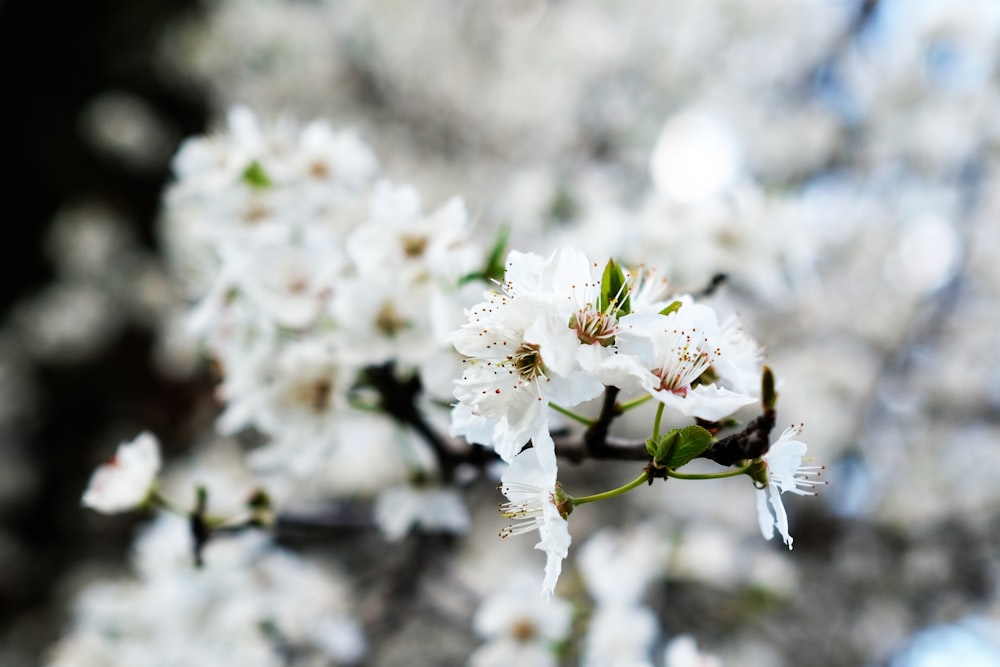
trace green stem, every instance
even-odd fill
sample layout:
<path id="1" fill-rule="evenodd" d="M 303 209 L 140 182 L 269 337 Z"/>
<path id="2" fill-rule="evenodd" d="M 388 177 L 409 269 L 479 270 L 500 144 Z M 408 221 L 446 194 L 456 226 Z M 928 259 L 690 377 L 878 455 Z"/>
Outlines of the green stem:
<path id="1" fill-rule="evenodd" d="M 179 516 L 187 517 L 189 512 L 161 493 L 158 488 L 154 488 L 150 493 L 146 502 L 149 506 L 160 507 Z"/>
<path id="2" fill-rule="evenodd" d="M 666 474 L 670 477 L 688 480 L 703 480 L 720 479 L 740 476 L 748 473 L 751 467 L 751 465 L 738 469 L 717 473 L 706 473 L 702 474 L 686 473 L 682 473 L 667 469 Z"/>
<path id="3" fill-rule="evenodd" d="M 624 413 L 644 403 L 653 398 L 651 394 L 646 394 L 646 395 L 627 401 L 618 405 L 619 412 Z"/>
<path id="4" fill-rule="evenodd" d="M 604 492 L 592 495 L 580 497 L 572 497 L 569 499 L 574 507 L 582 504 L 604 500 L 621 495 L 648 482 L 648 471 L 644 469 L 641 475 L 632 481 L 620 487 Z"/>
<path id="5" fill-rule="evenodd" d="M 657 442 L 659 438 L 661 421 L 665 405 L 664 403 L 660 403 L 657 409 L 654 420 L 652 440 Z"/>
<path id="6" fill-rule="evenodd" d="M 562 414 L 588 427 L 593 426 L 594 421 L 580 415 L 557 404 L 549 402 L 549 407 Z"/>
<path id="7" fill-rule="evenodd" d="M 244 525 L 250 526 L 249 521 L 254 518 L 250 512 L 246 516 L 230 517 L 206 515 L 202 517 L 205 526 L 210 530 L 217 530 L 221 528 L 240 527 Z M 190 516 L 190 512 L 161 493 L 158 489 L 154 489 L 150 494 L 146 502 L 150 507 L 159 507 L 172 513 L 186 518 Z"/>

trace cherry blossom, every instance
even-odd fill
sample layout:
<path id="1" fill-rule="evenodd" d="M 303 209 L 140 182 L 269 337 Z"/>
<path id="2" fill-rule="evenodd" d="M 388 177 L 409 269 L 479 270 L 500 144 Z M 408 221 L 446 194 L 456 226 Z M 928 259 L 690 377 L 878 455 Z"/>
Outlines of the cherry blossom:
<path id="1" fill-rule="evenodd" d="M 158 439 L 149 432 L 143 432 L 133 440 L 120 445 L 111 461 L 98 467 L 94 472 L 82 499 L 83 505 L 102 513 L 110 514 L 128 511 L 136 508 L 146 501 L 153 488 L 161 463 Z"/>

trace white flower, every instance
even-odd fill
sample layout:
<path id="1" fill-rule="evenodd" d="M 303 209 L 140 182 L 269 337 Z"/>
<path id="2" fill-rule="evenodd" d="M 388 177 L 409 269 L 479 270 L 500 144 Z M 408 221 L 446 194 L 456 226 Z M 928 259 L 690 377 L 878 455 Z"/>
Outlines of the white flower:
<path id="1" fill-rule="evenodd" d="M 711 384 L 694 383 L 722 357 L 722 336 L 715 311 L 708 307 L 685 300 L 679 308 L 668 314 L 635 313 L 622 318 L 616 342 L 621 353 L 612 363 L 625 376 L 629 376 L 659 401 L 685 415 L 715 420 L 728 416 L 741 407 L 756 401 L 753 397 Z"/>
<path id="2" fill-rule="evenodd" d="M 397 274 L 391 272 L 381 277 L 355 276 L 339 281 L 338 290 L 331 303 L 331 312 L 338 325 L 337 336 L 346 360 L 361 366 L 380 365 L 392 360 L 401 368 L 413 368 L 437 348 L 438 343 L 433 337 L 430 310 L 433 286 L 427 282 L 410 284 Z"/>
<path id="3" fill-rule="evenodd" d="M 682 635 L 676 637 L 669 642 L 665 651 L 665 667 L 721 667 L 722 663 L 717 656 L 700 652 L 697 647 L 695 639 L 689 635 Z"/>
<path id="4" fill-rule="evenodd" d="M 468 667 L 508 667 L 513 664 L 522 667 L 557 667 L 558 663 L 556 657 L 549 648 L 542 644 L 535 642 L 524 642 L 505 637 L 487 643 L 477 649 L 469 658 Z"/>
<path id="5" fill-rule="evenodd" d="M 623 603 L 616 603 L 609 605 L 599 605 L 591 617 L 585 644 L 583 660 L 580 664 L 584 667 L 632 667 L 649 664 L 649 653 L 659 631 L 656 615 L 649 608 Z"/>
<path id="6" fill-rule="evenodd" d="M 452 435 L 471 436 L 492 427 L 490 442 L 479 443 L 493 446 L 504 460 L 510 462 L 530 438 L 542 462 L 555 468 L 554 450 L 548 432 L 548 408 L 550 401 L 568 408 L 595 397 L 604 390 L 603 382 L 580 366 L 578 353 L 582 346 L 597 345 L 603 340 L 604 324 L 591 321 L 590 313 L 583 311 L 601 282 L 594 274 L 595 268 L 581 252 L 562 250 L 545 259 L 535 255 L 512 252 L 508 259 L 502 293 L 492 292 L 469 313 L 469 320 L 451 339 L 457 351 L 469 358 L 463 378 L 456 382 L 455 396 L 461 404 L 473 409 L 457 414 L 452 424 Z"/>
<path id="7" fill-rule="evenodd" d="M 292 226 L 288 227 L 275 225 L 266 233 L 257 233 L 252 243 L 236 244 L 220 243 L 220 252 L 224 260 L 223 272 L 232 274 L 235 282 L 229 288 L 237 291 L 242 299 L 239 306 L 248 312 L 247 320 L 255 323 L 265 332 L 275 329 L 305 329 L 314 325 L 324 312 L 337 284 L 343 262 L 334 237 L 326 233 Z M 226 267 L 231 262 L 236 268 Z"/>
<path id="8" fill-rule="evenodd" d="M 802 460 L 807 450 L 807 445 L 796 438 L 801 434 L 802 425 L 788 427 L 762 458 L 767 467 L 768 482 L 766 487 L 757 489 L 757 508 L 759 525 L 763 536 L 767 539 L 773 539 L 775 527 L 789 548 L 792 549 L 793 538 L 789 534 L 788 518 L 781 499 L 781 493 L 788 492 L 798 495 L 815 495 L 814 487 L 822 483 L 812 479 L 820 474 L 824 466 L 802 466 Z"/>
<path id="9" fill-rule="evenodd" d="M 600 605 L 636 605 L 641 601 L 648 585 L 653 579 L 662 574 L 669 555 L 668 544 L 659 529 L 648 524 L 624 530 L 604 528 L 590 536 L 581 548 L 577 562 L 584 583 L 592 598 Z"/>
<path id="10" fill-rule="evenodd" d="M 720 345 L 721 353 L 714 363 L 712 369 L 722 383 L 737 393 L 753 396 L 759 395 L 764 351 L 758 342 L 747 334 L 739 318 L 734 315 L 727 318 L 720 326 Z"/>
<path id="11" fill-rule="evenodd" d="M 357 135 L 353 130 L 335 130 L 324 120 L 314 120 L 301 129 L 298 138 L 297 150 L 290 161 L 294 164 L 293 178 L 307 182 L 311 180 L 321 187 L 335 186 L 334 192 L 326 191 L 324 196 L 335 198 L 343 195 L 343 191 L 351 192 L 360 190 L 370 182 L 378 170 L 378 161 L 371 149 Z"/>
<path id="12" fill-rule="evenodd" d="M 136 508 L 147 499 L 152 489 L 161 464 L 158 441 L 150 432 L 143 432 L 130 442 L 121 444 L 110 462 L 100 466 L 96 469 L 82 498 L 83 505 L 107 514 L 127 511 Z"/>
<path id="13" fill-rule="evenodd" d="M 302 447 L 328 437 L 332 423 L 347 406 L 347 391 L 355 376 L 355 369 L 339 364 L 339 351 L 328 340 L 316 336 L 291 342 L 277 349 L 264 343 L 230 359 L 223 359 L 227 376 L 217 392 L 228 403 L 217 424 L 218 430 L 225 435 L 252 426 L 271 436 L 298 439 Z"/>
<path id="14" fill-rule="evenodd" d="M 163 513 L 143 529 L 132 553 L 136 577 L 111 581 L 95 581 L 76 599 L 74 625 L 60 654 L 59 665 L 221 665 L 229 661 L 242 667 L 271 667 L 286 663 L 277 651 L 278 642 L 310 656 L 310 664 L 354 664 L 362 660 L 368 648 L 362 627 L 354 617 L 349 585 L 337 570 L 305 559 L 274 544 L 268 537 L 255 531 L 215 536 L 204 548 L 204 566 L 194 572 L 191 560 L 191 531 L 184 517 Z"/>
<path id="15" fill-rule="evenodd" d="M 377 184 L 372 195 L 370 219 L 357 227 L 346 240 L 347 251 L 361 273 L 367 275 L 391 274 L 397 281 L 414 282 L 431 277 L 438 278 L 449 284 L 454 284 L 461 277 L 475 271 L 482 259 L 482 249 L 473 239 L 464 202 L 458 197 L 450 199 L 435 211 L 426 215 L 422 213 L 419 194 L 410 186 L 397 186 L 383 181 Z"/>
<path id="16" fill-rule="evenodd" d="M 425 530 L 435 530 L 456 533 L 463 533 L 467 531 L 471 522 L 465 505 L 456 489 L 431 486 L 422 486 L 402 485 L 388 488 L 382 491 L 376 500 L 374 511 L 376 523 L 389 540 L 396 541 L 402 538 L 413 526 L 418 526 Z"/>
<path id="17" fill-rule="evenodd" d="M 516 456 L 502 475 L 500 489 L 509 500 L 500 507 L 502 514 L 513 522 L 500 533 L 501 537 L 524 534 L 538 528 L 540 540 L 534 547 L 547 555 L 543 585 L 543 595 L 551 596 L 561 571 L 563 559 L 567 556 L 571 540 L 565 516 L 572 510 L 565 507 L 566 497 L 557 483 L 555 469 L 544 468 L 533 448 Z"/>
<path id="18" fill-rule="evenodd" d="M 484 599 L 473 619 L 473 628 L 487 641 L 469 657 L 470 667 L 505 667 L 511 665 L 530 667 L 554 667 L 559 664 L 553 651 L 553 645 L 566 639 L 571 628 L 572 608 L 568 602 L 557 597 L 543 602 L 536 593 L 537 579 L 515 572 L 512 577 L 505 577 L 502 589 Z"/>

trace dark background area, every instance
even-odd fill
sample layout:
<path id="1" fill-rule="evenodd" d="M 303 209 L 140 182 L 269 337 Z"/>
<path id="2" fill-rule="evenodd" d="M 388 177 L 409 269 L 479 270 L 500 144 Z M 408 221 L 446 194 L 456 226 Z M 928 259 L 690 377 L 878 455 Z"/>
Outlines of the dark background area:
<path id="1" fill-rule="evenodd" d="M 81 4 L 46 0 L 8 0 L 0 3 L 0 127 L 3 133 L 4 158 L 0 163 L 3 240 L 0 244 L 0 327 L 8 321 L 13 306 L 44 288 L 54 275 L 40 245 L 58 209 L 71 201 L 98 201 L 121 213 L 143 245 L 156 248 L 155 224 L 160 194 L 169 177 L 168 163 L 138 171 L 95 151 L 80 133 L 80 112 L 90 100 L 103 91 L 116 90 L 136 95 L 155 108 L 176 138 L 203 131 L 208 113 L 203 94 L 192 84 L 169 79 L 155 64 L 155 44 L 164 25 L 200 9 L 194 0 L 98 0 Z M 79 497 L 94 461 L 108 456 L 116 443 L 98 442 L 110 422 L 133 422 L 164 437 L 167 450 L 178 441 L 169 436 L 193 403 L 192 385 L 160 375 L 151 362 L 152 332 L 129 325 L 96 357 L 77 363 L 31 365 L 36 401 L 31 415 L 6 432 L 40 476 L 31 493 L 16 507 L 0 508 L 0 529 L 18 545 L 16 556 L 4 558 L 4 574 L 0 576 L 0 644 L 19 647 L 12 655 L 30 655 L 54 641 L 61 619 L 53 604 L 57 586 L 70 565 L 89 555 L 122 558 L 131 528 L 130 520 L 89 516 L 79 509 Z"/>

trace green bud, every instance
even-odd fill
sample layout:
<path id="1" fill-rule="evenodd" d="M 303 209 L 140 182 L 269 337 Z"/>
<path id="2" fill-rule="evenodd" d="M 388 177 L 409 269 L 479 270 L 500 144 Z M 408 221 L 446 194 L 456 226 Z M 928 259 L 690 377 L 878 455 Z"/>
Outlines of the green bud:
<path id="1" fill-rule="evenodd" d="M 761 390 L 762 404 L 765 411 L 769 411 L 774 410 L 777 398 L 777 394 L 775 390 L 775 382 L 773 374 L 771 370 L 768 366 L 764 366 L 762 376 L 762 386 Z"/>
<path id="2" fill-rule="evenodd" d="M 272 182 L 260 163 L 254 160 L 245 168 L 241 175 L 244 182 L 254 189 L 264 189 L 271 186 Z"/>
<path id="3" fill-rule="evenodd" d="M 556 507 L 563 519 L 567 519 L 572 512 L 574 508 L 573 498 L 566 494 L 561 484 L 557 481 L 551 499 L 553 503 Z"/>

